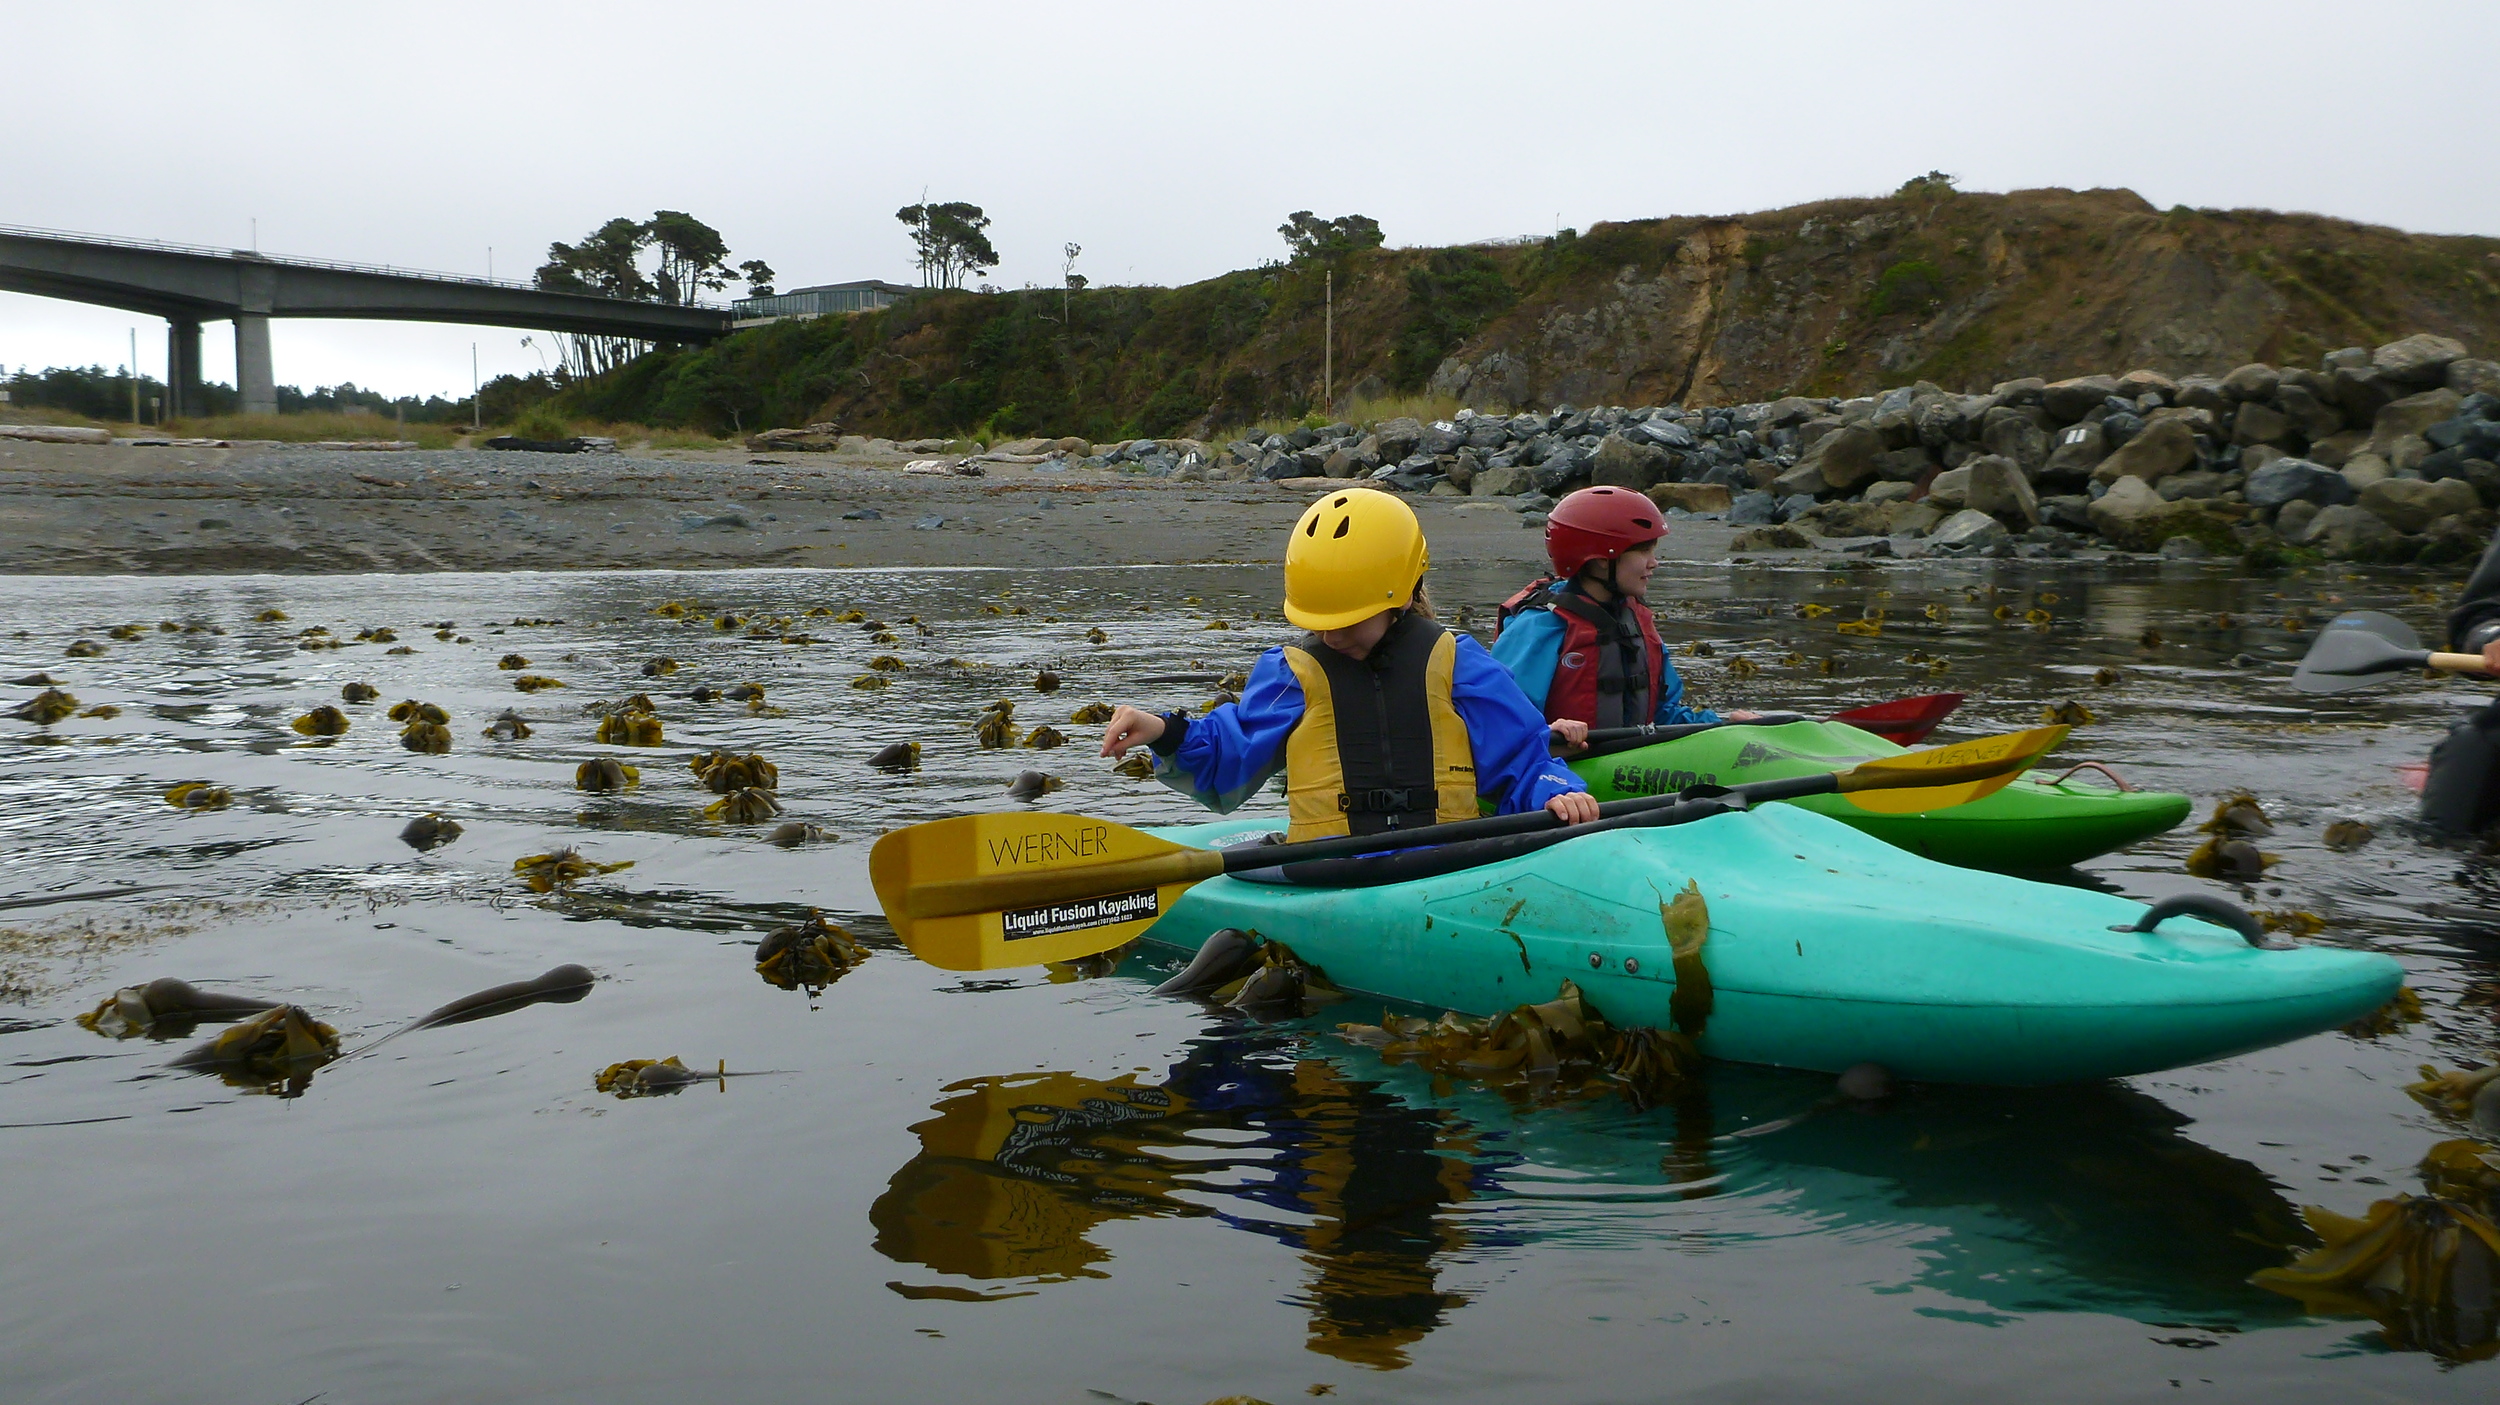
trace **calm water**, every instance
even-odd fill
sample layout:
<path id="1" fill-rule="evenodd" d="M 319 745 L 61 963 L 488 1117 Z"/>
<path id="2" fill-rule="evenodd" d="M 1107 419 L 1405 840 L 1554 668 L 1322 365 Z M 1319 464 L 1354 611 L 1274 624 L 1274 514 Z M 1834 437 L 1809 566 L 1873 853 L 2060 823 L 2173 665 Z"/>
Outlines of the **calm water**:
<path id="1" fill-rule="evenodd" d="M 2491 930 L 2424 916 L 2428 902 L 2500 904 L 2478 870 L 2405 834 L 2398 762 L 2415 759 L 2473 691 L 2411 680 L 2319 704 L 2288 690 L 2289 618 L 2370 604 L 2431 624 L 2441 577 L 1990 564 L 1671 573 L 1671 637 L 1713 646 L 1681 662 L 1705 698 L 1808 710 L 1951 686 L 1974 694 L 1947 734 L 2024 724 L 2067 697 L 2096 712 L 2063 753 L 2205 800 L 2247 786 L 2276 814 L 2282 863 L 2252 902 L 2321 913 L 2327 936 L 2404 959 L 2431 1018 L 2375 1041 L 2334 1035 L 2209 1067 L 2043 1094 L 1923 1088 L 1875 1111 L 1827 1107 L 1828 1078 L 1724 1066 L 1680 1105 L 1637 1114 L 1609 1096 L 1541 1107 L 1389 1064 L 1332 1034 L 1362 1006 L 1266 1025 L 1148 994 L 1167 964 L 1136 956 L 1114 976 L 947 975 L 902 955 L 875 914 L 864 859 L 881 827 L 994 805 L 1025 766 L 1066 779 L 1050 806 L 1140 821 L 1188 818 L 1162 788 L 1113 775 L 1089 750 L 980 752 L 968 725 L 983 702 L 1013 696 L 1028 727 L 1095 700 L 1198 704 L 1211 687 L 1134 683 L 1158 671 L 1236 668 L 1283 635 L 1270 569 L 10 581 L 0 676 L 45 669 L 119 718 L 0 726 L 0 894 L 165 884 L 147 895 L 1 912 L 0 1373 L 8 1399 L 169 1401 L 1204 1400 L 1219 1396 L 1417 1400 L 2022 1396 L 2490 1399 L 2498 1369 L 2385 1350 L 2372 1322 L 2312 1319 L 2242 1281 L 2299 1237 L 2298 1204 L 2352 1212 L 2401 1190 L 2442 1127 L 2398 1091 L 2417 1063 L 2493 1056 L 2491 1011 L 2456 1000 L 2500 955 Z M 406 1036 L 283 1097 L 164 1067 L 181 1043 L 103 1039 L 71 1021 L 114 988 L 166 975 L 304 1004 L 356 1045 L 458 995 L 572 960 L 602 976 L 586 1000 Z M 840 840 L 789 851 L 705 818 L 685 756 L 720 745 L 777 761 L 784 803 Z M 760 981 L 749 947 L 818 905 L 877 949 L 815 997 Z M 828 642 L 794 647 L 648 613 L 685 597 L 746 616 L 857 607 L 900 627 L 894 647 L 822 618 L 793 623 Z M 594 1069 L 665 1054 L 757 1075 L 628 1103 L 592 1091 Z M 2186 831 L 2064 876 L 2148 898 L 2185 888 Z M 583 704 L 646 689 L 663 702 L 666 748 L 597 747 Z M 513 877 L 513 859 L 567 845 L 632 868 L 538 899 Z M 380 709 L 405 696 L 446 705 L 457 741 L 447 757 L 405 753 Z M 285 724 L 353 679 L 380 687 L 345 738 L 308 741 Z M 395 628 L 415 654 L 295 648 L 310 625 Z M 225 634 L 149 632 L 92 660 L 63 657 L 68 641 L 158 619 L 222 625 Z M 608 750 L 645 769 L 622 797 L 572 790 L 574 765 Z M 467 826 L 458 843 L 420 855 L 396 836 L 430 809 Z M 186 779 L 232 787 L 231 809 L 185 814 L 160 797 Z M 1440 571 L 1443 606 L 1498 599 L 1511 581 Z M 570 687 L 524 697 L 496 661 L 515 651 Z M 869 769 L 878 746 L 917 735 L 927 750 L 916 774 Z M 780 716 L 684 695 L 759 680 Z M 2326 851 L 2319 830 L 2347 817 L 2380 827 L 2358 854 Z M 507 705 L 533 720 L 531 740 L 488 742 L 479 729 Z M 910 665 L 882 692 L 848 686 L 877 652 Z M 1880 640 L 1833 632 L 1872 605 L 1890 616 Z M 1067 682 L 1046 698 L 1028 680 L 1046 662 Z M 664 653 L 684 670 L 647 681 L 638 666 Z M 2019 624 L 2048 591 L 2052 625 Z"/>

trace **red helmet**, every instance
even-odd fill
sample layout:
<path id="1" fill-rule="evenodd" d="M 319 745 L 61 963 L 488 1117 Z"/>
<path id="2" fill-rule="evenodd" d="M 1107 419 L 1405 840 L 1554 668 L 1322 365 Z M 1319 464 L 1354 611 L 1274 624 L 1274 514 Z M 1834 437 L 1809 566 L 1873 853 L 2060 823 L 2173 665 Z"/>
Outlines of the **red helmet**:
<path id="1" fill-rule="evenodd" d="M 1613 559 L 1628 551 L 1660 540 L 1669 529 L 1659 508 L 1644 494 L 1616 487 L 1588 487 L 1569 494 L 1552 509 L 1545 527 L 1545 545 L 1556 576 L 1569 580 L 1589 561 Z"/>

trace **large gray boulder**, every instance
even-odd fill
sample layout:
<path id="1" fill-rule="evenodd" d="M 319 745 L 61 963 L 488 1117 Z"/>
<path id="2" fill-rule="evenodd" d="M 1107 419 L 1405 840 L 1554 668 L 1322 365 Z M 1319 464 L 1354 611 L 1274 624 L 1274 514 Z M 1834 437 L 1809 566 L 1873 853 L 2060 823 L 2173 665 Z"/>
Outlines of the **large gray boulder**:
<path id="1" fill-rule="evenodd" d="M 2442 385 L 2451 364 L 2465 358 L 2467 349 L 2456 339 L 2429 334 L 2416 334 L 2376 348 L 2371 357 L 2371 368 L 2383 379 L 2403 385 Z"/>
<path id="2" fill-rule="evenodd" d="M 2049 436 L 2026 415 L 2010 409 L 1989 412 L 1983 428 L 1982 442 L 1990 454 L 2004 457 L 2018 464 L 2026 471 L 2035 470 L 2045 462 L 2049 453 Z"/>
<path id="3" fill-rule="evenodd" d="M 2101 421 L 2085 421 L 2070 425 L 2059 431 L 2048 456 L 2038 470 L 2039 478 L 2053 482 L 2076 483 L 2085 480 L 2110 451 L 2105 430 Z"/>
<path id="4" fill-rule="evenodd" d="M 1517 464 L 1496 467 L 1487 467 L 1477 472 L 1469 487 L 1471 496 L 1512 496 L 1534 490 L 1534 470 Z"/>
<path id="5" fill-rule="evenodd" d="M 2122 447 L 2102 460 L 2092 473 L 2093 481 L 2113 483 L 2131 476 L 2149 485 L 2170 473 L 2179 471 L 2196 462 L 2195 434 L 2187 422 L 2174 418 L 2154 421 Z"/>
<path id="6" fill-rule="evenodd" d="M 1396 417 L 1378 424 L 1371 435 L 1380 463 L 1397 463 L 1414 452 L 1423 432 L 1422 424 L 1410 417 Z"/>
<path id="7" fill-rule="evenodd" d="M 1935 465 L 1924 446 L 1914 445 L 1907 447 L 1888 450 L 1876 457 L 1876 475 L 1885 481 L 1897 483 L 1913 483 Z"/>
<path id="8" fill-rule="evenodd" d="M 2233 442 L 2243 446 L 2266 445 L 2287 448 L 2298 441 L 2287 415 L 2267 404 L 2254 399 L 2241 403 L 2233 417 Z"/>
<path id="9" fill-rule="evenodd" d="M 2009 523 L 2018 522 L 2023 529 L 2041 524 L 2041 516 L 2037 497 L 2021 468 L 2013 459 L 1999 455 L 1988 455 L 1970 461 L 1960 471 L 1969 474 L 1965 500 L 1969 509 L 1987 513 Z"/>
<path id="10" fill-rule="evenodd" d="M 1939 472 L 1929 483 L 1927 499 L 1949 510 L 1957 510 L 1966 505 L 1971 476 L 1969 466 L 1965 465 Z"/>
<path id="11" fill-rule="evenodd" d="M 1592 461 L 1591 472 L 1593 484 L 1643 490 L 1669 476 L 1669 457 L 1663 449 L 1648 443 L 1636 443 L 1619 433 L 1609 433 L 1600 443 Z"/>
<path id="12" fill-rule="evenodd" d="M 2275 394 L 2280 380 L 2280 374 L 2274 367 L 2261 363 L 2252 363 L 2235 368 L 2222 378 L 2223 390 L 2242 402 L 2267 400 Z"/>
<path id="13" fill-rule="evenodd" d="M 2432 481 L 2390 477 L 2371 484 L 2360 492 L 2358 505 L 2392 526 L 2404 532 L 2420 532 L 2437 518 L 2474 511 L 2482 506 L 2470 483 L 2458 477 Z"/>
<path id="14" fill-rule="evenodd" d="M 1452 422 L 1436 422 L 1423 428 L 1417 438 L 1416 452 L 1434 455 L 1453 453 L 1467 443 L 1467 433 Z"/>
<path id="15" fill-rule="evenodd" d="M 2400 544 L 2400 539 L 2394 528 L 2363 507 L 2356 505 L 2340 505 L 2323 508 L 2297 538 L 2301 544 L 2316 547 L 2331 556 L 2341 558 L 2369 558 L 2389 554 Z"/>
<path id="16" fill-rule="evenodd" d="M 2249 473 L 2243 488 L 2245 500 L 2253 506 L 2278 508 L 2292 501 L 2307 500 L 2323 506 L 2351 502 L 2357 495 L 2351 483 L 2339 472 L 2302 459 L 2279 459 Z"/>
<path id="17" fill-rule="evenodd" d="M 1835 490 L 1849 490 L 1877 473 L 1876 459 L 1886 449 L 1882 436 L 1869 425 L 1846 424 L 1818 440 L 1800 461 L 1799 468 L 1811 463 L 1818 470 L 1826 487 Z"/>
<path id="18" fill-rule="evenodd" d="M 2051 417 L 2064 424 L 2078 421 L 2120 390 L 2118 377 L 2092 374 L 2047 384 L 2042 393 L 2042 405 Z"/>
<path id="19" fill-rule="evenodd" d="M 1781 501 L 1801 495 L 1812 497 L 1828 490 L 1820 464 L 1811 460 L 1803 461 L 1777 474 L 1767 488 Z"/>
<path id="20" fill-rule="evenodd" d="M 2432 450 L 2422 434 L 2432 425 L 2456 416 L 2464 398 L 2441 386 L 2391 401 L 2376 412 L 2368 448 L 2386 460 L 2398 472 L 2412 467 Z"/>
<path id="21" fill-rule="evenodd" d="M 1824 537 L 1858 537 L 1888 535 L 1892 527 L 1893 505 L 1843 501 L 1820 503 L 1796 519 L 1798 524 Z"/>
<path id="22" fill-rule="evenodd" d="M 2121 543 L 2138 540 L 2150 524 L 2167 510 L 2168 505 L 2141 476 L 2129 474 L 2116 478 L 2103 496 L 2092 501 L 2087 510 L 2093 529 L 2102 536 Z"/>
<path id="23" fill-rule="evenodd" d="M 2303 457 L 2332 469 L 2344 467 L 2352 456 L 2365 450 L 2369 439 L 2369 432 L 2365 429 L 2347 429 L 2313 440 Z"/>
<path id="24" fill-rule="evenodd" d="M 2191 375 L 2180 379 L 2175 392 L 2170 398 L 2174 406 L 2205 409 L 2218 414 L 2228 410 L 2236 402 L 2224 388 L 2219 378 L 2205 375 Z"/>
<path id="25" fill-rule="evenodd" d="M 2303 438 L 2310 441 L 2323 439 L 2340 431 L 2343 423 L 2340 411 L 2307 386 L 2286 382 L 2277 389 L 2276 401 L 2291 426 Z"/>
<path id="26" fill-rule="evenodd" d="M 2463 395 L 2471 395 L 2479 392 L 2500 395 L 2500 362 L 2468 358 L 2451 363 L 2446 372 L 2446 387 Z"/>
<path id="27" fill-rule="evenodd" d="M 1768 491 L 1749 491 L 1735 494 L 1725 516 L 1725 521 L 1731 525 L 1754 526 L 1770 524 L 1777 520 L 1777 500 Z"/>
<path id="28" fill-rule="evenodd" d="M 2165 403 L 2173 403 L 2178 387 L 2173 379 L 2159 372 L 2147 369 L 2129 371 L 2118 378 L 2115 394 L 2124 399 L 2139 400 L 2147 394 L 2156 395 Z"/>
<path id="29" fill-rule="evenodd" d="M 1943 520 L 1926 536 L 1929 544 L 1936 547 L 1984 549 L 2011 540 L 2011 535 L 2003 523 L 1991 516 L 1975 509 L 1966 509 Z"/>
<path id="30" fill-rule="evenodd" d="M 2375 454 L 2364 451 L 2353 454 L 2343 465 L 2340 472 L 2357 494 L 2371 485 L 2392 476 L 2387 461 Z"/>
<path id="31" fill-rule="evenodd" d="M 1660 509 L 1679 509 L 1692 513 L 1728 513 L 1734 505 L 1734 496 L 1727 486 L 1705 483 L 1659 483 L 1647 489 L 1646 494 Z"/>

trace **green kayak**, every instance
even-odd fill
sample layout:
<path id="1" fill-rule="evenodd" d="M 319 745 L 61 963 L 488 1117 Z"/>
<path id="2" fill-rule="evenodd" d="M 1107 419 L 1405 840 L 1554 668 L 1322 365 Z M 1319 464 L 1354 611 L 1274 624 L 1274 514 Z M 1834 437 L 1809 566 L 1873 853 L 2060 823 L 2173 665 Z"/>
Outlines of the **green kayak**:
<path id="1" fill-rule="evenodd" d="M 2147 907 L 2124 897 L 1925 861 L 1795 805 L 1775 804 L 1671 827 L 1604 831 L 1482 866 L 1380 886 L 1316 888 L 1216 876 L 1171 901 L 1143 940 L 1189 951 L 1226 926 L 1281 940 L 1343 988 L 1423 1007 L 1486 1015 L 1552 997 L 1567 978 L 1614 1024 L 1669 1027 L 1678 984 L 1665 907 L 1692 881 L 1707 903 L 1707 932 L 1698 957 L 1710 983 L 1700 1049 L 1715 1059 L 1835 1072 L 1868 1060 L 1920 1082 L 2033 1085 L 2093 1080 L 2201 1063 L 2332 1029 L 2375 1011 L 2395 995 L 2403 972 L 2389 956 L 2322 945 L 2259 947 L 2235 931 L 2184 914 L 2137 933 Z M 1164 839 L 1201 846 L 1275 827 L 1271 817 L 1157 831 Z"/>
<path id="2" fill-rule="evenodd" d="M 2005 870 L 2058 868 L 2071 865 L 2166 831 L 2187 818 L 2192 802 L 2182 795 L 2026 777 L 1981 800 L 1957 807 L 1910 814 L 1878 814 L 1859 809 L 1837 794 L 1785 802 L 1829 816 L 1904 850 L 1944 864 Z M 1571 763 L 1600 801 L 1675 792 L 1696 783 L 1730 785 L 1846 769 L 1870 758 L 1900 754 L 1907 748 L 1844 723 L 1800 721 L 1777 726 L 1723 726 Z"/>

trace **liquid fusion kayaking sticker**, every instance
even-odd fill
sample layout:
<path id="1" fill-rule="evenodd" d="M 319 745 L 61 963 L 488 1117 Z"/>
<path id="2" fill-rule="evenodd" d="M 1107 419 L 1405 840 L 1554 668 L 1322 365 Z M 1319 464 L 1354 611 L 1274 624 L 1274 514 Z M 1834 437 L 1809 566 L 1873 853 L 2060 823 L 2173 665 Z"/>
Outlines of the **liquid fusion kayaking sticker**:
<path id="1" fill-rule="evenodd" d="M 1159 917 L 1159 892 L 1155 888 L 1131 892 L 1001 912 L 1003 937 L 1009 941 L 1049 936 Z"/>

